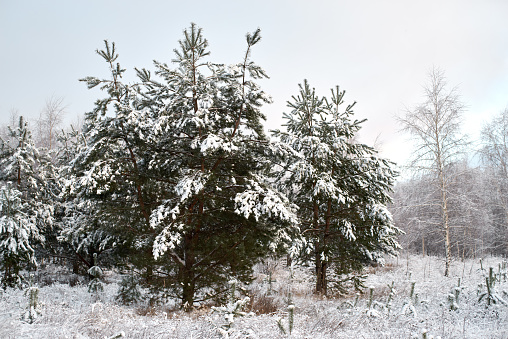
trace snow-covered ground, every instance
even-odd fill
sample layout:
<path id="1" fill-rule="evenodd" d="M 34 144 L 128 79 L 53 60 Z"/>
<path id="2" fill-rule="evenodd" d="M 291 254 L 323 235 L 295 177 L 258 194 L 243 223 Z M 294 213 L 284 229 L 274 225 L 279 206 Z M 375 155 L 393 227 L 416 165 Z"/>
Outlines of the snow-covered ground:
<path id="1" fill-rule="evenodd" d="M 365 292 L 357 298 L 354 294 L 347 297 L 322 300 L 312 294 L 313 283 L 309 268 L 295 267 L 292 279 L 289 269 L 283 265 L 272 261 L 257 268 L 258 279 L 250 288 L 249 311 L 258 312 L 235 318 L 229 331 L 223 327 L 227 322 L 223 313 L 213 311 L 209 308 L 198 309 L 190 314 L 173 310 L 166 305 L 150 308 L 145 305 L 125 306 L 118 304 L 114 298 L 118 289 L 118 280 L 110 273 L 99 300 L 88 293 L 87 286 L 77 285 L 73 287 L 60 283 L 39 287 L 40 316 L 31 324 L 21 319 L 29 302 L 24 290 L 10 290 L 0 292 L 0 338 L 110 338 L 122 334 L 129 338 L 258 338 L 388 338 L 422 338 L 425 331 L 428 338 L 508 338 L 508 305 L 503 305 L 503 301 L 508 302 L 508 268 L 502 268 L 503 259 L 487 257 L 482 260 L 483 271 L 479 259 L 453 262 L 450 277 L 443 277 L 444 264 L 439 258 L 415 256 L 410 255 L 388 260 L 384 267 L 370 268 Z M 490 295 L 498 303 L 487 306 L 487 294 L 479 301 L 480 296 L 487 291 L 485 284 L 490 266 L 498 279 L 494 285 Z M 291 334 L 283 334 L 277 322 L 289 333 L 288 300 L 289 296 L 295 305 L 293 326 Z M 414 285 L 413 297 L 409 296 Z"/>

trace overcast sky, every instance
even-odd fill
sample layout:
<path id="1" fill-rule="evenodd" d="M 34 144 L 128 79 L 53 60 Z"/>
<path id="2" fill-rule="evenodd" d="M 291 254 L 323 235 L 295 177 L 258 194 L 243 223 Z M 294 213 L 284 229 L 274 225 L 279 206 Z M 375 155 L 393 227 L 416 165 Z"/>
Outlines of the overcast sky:
<path id="1" fill-rule="evenodd" d="M 266 70 L 271 79 L 262 82 L 262 87 L 274 98 L 274 103 L 264 108 L 269 129 L 278 128 L 282 122 L 282 112 L 287 111 L 286 102 L 298 89 L 298 84 L 305 79 L 322 95 L 328 95 L 330 88 L 337 85 L 346 90 L 345 103 L 356 101 L 355 114 L 358 119 L 368 119 L 361 132 L 361 141 L 370 144 L 380 135 L 383 156 L 402 164 L 410 151 L 394 117 L 406 107 L 413 107 L 424 100 L 422 88 L 432 67 L 443 69 L 450 87 L 456 86 L 468 109 L 464 117 L 464 130 L 474 137 L 479 133 L 482 123 L 508 106 L 508 1 L 502 0 L 436 0 L 414 1 L 407 0 L 321 1 L 296 0 L 244 1 L 240 0 L 222 1 L 89 0 L 83 1 L 0 0 L 0 124 L 6 123 L 12 109 L 34 120 L 50 97 L 62 97 L 67 107 L 66 124 L 75 121 L 77 116 L 92 109 L 94 100 L 104 95 L 97 90 L 89 90 L 78 79 L 88 76 L 107 76 L 107 67 L 94 50 L 103 47 L 103 39 L 116 42 L 122 66 L 128 70 L 127 79 L 133 75 L 133 67 L 153 68 L 152 60 L 170 62 L 183 30 L 193 22 L 202 28 L 210 46 L 210 61 L 229 64 L 239 62 L 245 50 L 245 34 L 261 27 L 262 40 L 252 52 L 252 59 Z"/>

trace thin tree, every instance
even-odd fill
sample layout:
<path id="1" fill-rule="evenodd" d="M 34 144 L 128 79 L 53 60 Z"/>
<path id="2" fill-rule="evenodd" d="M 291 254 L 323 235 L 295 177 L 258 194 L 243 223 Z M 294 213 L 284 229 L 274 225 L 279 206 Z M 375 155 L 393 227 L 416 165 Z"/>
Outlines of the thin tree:
<path id="1" fill-rule="evenodd" d="M 56 136 L 58 128 L 62 122 L 65 114 L 66 107 L 63 102 L 63 98 L 53 96 L 47 99 L 44 107 L 40 113 L 40 116 L 37 122 L 37 134 L 39 146 L 43 146 L 50 150 L 52 150 L 56 145 Z"/>
<path id="2" fill-rule="evenodd" d="M 448 89 L 444 74 L 441 70 L 433 68 L 429 74 L 429 82 L 424 87 L 426 101 L 412 109 L 407 109 L 404 116 L 399 118 L 404 130 L 412 136 L 415 143 L 414 157 L 410 162 L 410 168 L 419 173 L 432 174 L 432 183 L 439 193 L 440 225 L 445 245 L 446 258 L 444 275 L 448 277 L 451 260 L 450 220 L 449 200 L 450 202 L 449 188 L 454 178 L 448 171 L 451 164 L 457 159 L 466 143 L 465 137 L 460 133 L 460 125 L 465 107 L 459 98 L 456 88 Z"/>

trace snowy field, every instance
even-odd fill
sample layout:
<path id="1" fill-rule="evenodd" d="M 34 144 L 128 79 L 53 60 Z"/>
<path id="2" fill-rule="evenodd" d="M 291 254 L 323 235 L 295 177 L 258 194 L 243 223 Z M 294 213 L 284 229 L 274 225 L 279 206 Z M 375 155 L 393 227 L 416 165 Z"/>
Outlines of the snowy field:
<path id="1" fill-rule="evenodd" d="M 229 329 L 224 326 L 227 322 L 225 314 L 208 308 L 197 309 L 190 314 L 175 310 L 172 305 L 162 305 L 152 309 L 144 305 L 124 306 L 117 303 L 114 297 L 117 293 L 119 277 L 111 273 L 107 275 L 104 290 L 98 298 L 87 292 L 87 287 L 79 284 L 73 287 L 58 282 L 39 287 L 39 315 L 32 324 L 21 320 L 29 302 L 24 290 L 9 290 L 0 292 L 0 338 L 114 338 L 123 335 L 128 338 L 309 338 L 425 338 L 508 338 L 508 304 L 508 287 L 506 262 L 499 258 L 484 257 L 480 266 L 480 259 L 453 262 L 451 277 L 443 277 L 444 264 L 438 257 L 404 256 L 388 260 L 384 267 L 369 268 L 366 288 L 363 294 L 325 300 L 316 298 L 312 293 L 313 283 L 309 268 L 296 267 L 291 278 L 290 269 L 281 264 L 272 261 L 257 267 L 257 279 L 249 288 L 251 298 L 247 303 L 245 316 L 235 317 Z M 295 305 L 293 327 L 289 335 L 289 296 Z M 488 288 L 490 266 L 496 282 Z M 278 321 L 287 333 L 282 333 Z"/>

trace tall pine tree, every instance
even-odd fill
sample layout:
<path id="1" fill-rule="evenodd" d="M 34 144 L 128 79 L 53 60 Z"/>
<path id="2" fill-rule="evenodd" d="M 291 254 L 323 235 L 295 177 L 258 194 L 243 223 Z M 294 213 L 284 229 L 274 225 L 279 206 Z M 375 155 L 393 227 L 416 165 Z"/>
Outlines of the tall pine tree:
<path id="1" fill-rule="evenodd" d="M 169 293 L 181 299 L 182 304 L 191 307 L 195 301 L 222 297 L 227 289 L 227 282 L 233 277 L 245 282 L 251 281 L 252 265 L 269 251 L 290 242 L 291 234 L 297 231 L 293 208 L 286 198 L 271 187 L 266 172 L 270 165 L 267 156 L 269 142 L 263 132 L 261 106 L 270 100 L 254 81 L 266 77 L 265 72 L 250 60 L 251 48 L 261 39 L 259 30 L 247 35 L 247 50 L 241 63 L 229 66 L 207 62 L 208 44 L 201 29 L 192 24 L 175 50 L 174 68 L 155 61 L 155 79 L 147 69 L 136 69 L 140 83 L 127 85 L 119 81 L 124 70 L 119 66 L 113 44 L 106 43 L 106 49 L 98 52 L 110 65 L 112 79 L 104 80 L 91 77 L 84 79 L 90 87 L 100 86 L 109 93 L 108 97 L 97 102 L 96 109 L 86 116 L 85 129 L 90 138 L 89 147 L 77 158 L 76 169 L 80 174 L 82 197 L 96 201 L 102 220 L 108 220 L 111 233 L 120 235 L 133 252 L 142 253 L 138 264 L 149 268 L 150 283 L 164 285 Z"/>

